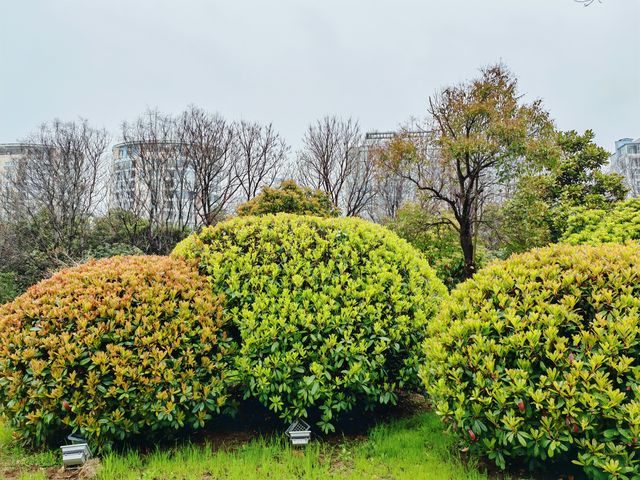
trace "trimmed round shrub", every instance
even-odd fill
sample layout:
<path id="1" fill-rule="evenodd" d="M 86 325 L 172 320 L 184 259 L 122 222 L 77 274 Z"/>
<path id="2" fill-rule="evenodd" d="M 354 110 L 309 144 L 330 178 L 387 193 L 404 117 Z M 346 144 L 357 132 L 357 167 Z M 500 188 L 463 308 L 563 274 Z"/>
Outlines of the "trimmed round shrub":
<path id="1" fill-rule="evenodd" d="M 611 210 L 579 208 L 567 218 L 567 229 L 563 235 L 561 242 L 572 244 L 588 244 L 595 245 L 610 242 L 622 243 L 629 240 L 640 240 L 640 199 L 636 198 L 621 202 L 617 202 Z"/>
<path id="2" fill-rule="evenodd" d="M 419 252 L 385 228 L 359 219 L 310 217 L 281 214 L 258 217 L 241 217 L 210 227 L 178 244 L 173 255 L 199 260 L 201 272 L 209 277 L 214 292 L 226 293 L 225 316 L 237 327 L 240 344 L 237 367 L 247 397 L 252 396 L 287 421 L 300 416 L 310 418 L 325 432 L 334 430 L 335 415 L 357 406 L 371 408 L 376 405 L 396 402 L 399 390 L 418 388 L 417 370 L 426 324 L 433 316 L 446 290 Z"/>
<path id="3" fill-rule="evenodd" d="M 532 463 L 570 460 L 582 466 L 590 478 L 632 478 L 639 471 L 640 401 L 640 245 L 605 244 L 597 247 L 557 245 L 539 249 L 490 265 L 454 290 L 436 319 L 429 327 L 424 347 L 425 362 L 421 370 L 421 376 L 439 414 L 456 430 L 471 448 L 486 455 L 503 468 L 509 459 L 518 458 Z"/>
<path id="4" fill-rule="evenodd" d="M 152 256 L 139 256 L 94 260 L 80 266 L 64 270 L 34 286 L 13 302 L 0 307 L 0 414 L 4 414 L 25 444 L 38 445 L 75 431 L 91 439 L 93 445 L 100 446 L 138 434 L 200 426 L 228 404 L 227 358 L 232 347 L 221 314 L 221 298 L 215 296 L 195 267 L 178 259 Z"/>
<path id="5" fill-rule="evenodd" d="M 285 213 L 304 215 L 312 215 L 326 217 L 336 217 L 341 213 L 333 202 L 330 194 L 320 190 L 299 186 L 292 180 L 287 180 L 282 182 L 278 188 L 265 187 L 258 196 L 238 206 L 237 212 L 239 216 L 246 216 Z"/>

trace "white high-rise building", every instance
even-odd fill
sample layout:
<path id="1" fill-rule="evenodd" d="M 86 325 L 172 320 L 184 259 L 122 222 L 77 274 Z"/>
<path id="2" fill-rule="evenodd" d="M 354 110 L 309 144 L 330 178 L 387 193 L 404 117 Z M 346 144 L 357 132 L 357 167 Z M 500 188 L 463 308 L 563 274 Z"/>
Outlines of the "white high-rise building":
<path id="1" fill-rule="evenodd" d="M 27 153 L 29 146 L 21 143 L 7 143 L 5 144 L 0 144 L 0 180 L 6 172 L 14 166 L 17 161 Z"/>
<path id="2" fill-rule="evenodd" d="M 45 147 L 41 145 L 21 143 L 0 144 L 0 216 L 12 216 L 17 205 L 23 206 L 31 201 L 34 193 L 33 191 L 24 191 L 25 184 L 21 172 L 24 173 L 23 165 L 30 160 L 35 161 L 36 166 L 46 153 Z M 17 179 L 22 186 L 21 190 L 15 190 L 13 181 Z M 11 183 L 6 183 L 8 179 Z"/>
<path id="3" fill-rule="evenodd" d="M 153 143 L 135 142 L 126 142 L 115 145 L 112 150 L 113 158 L 110 187 L 109 207 L 113 209 L 122 209 L 146 218 L 151 214 L 155 219 L 168 224 L 194 225 L 196 221 L 195 201 L 194 172 L 186 158 L 181 144 L 164 142 Z"/>
<path id="4" fill-rule="evenodd" d="M 610 158 L 610 170 L 623 176 L 629 189 L 629 196 L 634 197 L 640 196 L 640 138 L 636 139 L 628 138 L 623 138 L 615 142 L 615 152 Z"/>

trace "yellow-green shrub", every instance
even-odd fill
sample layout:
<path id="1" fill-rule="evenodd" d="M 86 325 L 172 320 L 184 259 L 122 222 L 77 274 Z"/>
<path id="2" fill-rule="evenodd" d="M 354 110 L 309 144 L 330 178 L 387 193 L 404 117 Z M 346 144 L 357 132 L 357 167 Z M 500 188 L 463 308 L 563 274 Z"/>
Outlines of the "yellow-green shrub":
<path id="1" fill-rule="evenodd" d="M 421 376 L 439 414 L 455 428 L 472 449 L 484 453 L 503 467 L 509 458 L 520 458 L 535 462 L 569 459 L 582 466 L 591 478 L 635 478 L 640 468 L 638 455 L 640 427 L 640 245 L 605 244 L 597 247 L 558 245 L 534 250 L 491 265 L 454 290 L 439 316 L 429 327 L 424 349 L 425 361 Z"/>
<path id="2" fill-rule="evenodd" d="M 96 261 L 62 271 L 31 288 L 13 302 L 0 308 L 0 414 L 4 414 L 25 443 L 36 445 L 74 431 L 89 437 L 94 445 L 101 445 L 144 432 L 202 426 L 211 416 L 227 405 L 227 356 L 230 346 L 220 309 L 221 299 L 215 296 L 194 267 L 180 260 L 166 257 L 141 256 L 137 257 L 117 257 Z"/>
<path id="3" fill-rule="evenodd" d="M 201 272 L 209 276 L 214 292 L 226 293 L 225 316 L 238 327 L 240 344 L 237 366 L 247 396 L 254 396 L 287 421 L 297 416 L 319 418 L 318 425 L 325 431 L 333 430 L 334 414 L 349 410 L 359 403 L 366 407 L 395 402 L 398 390 L 415 388 L 418 384 L 417 367 L 426 323 L 433 315 L 446 290 L 419 252 L 385 228 L 359 219 L 313 217 L 281 214 L 256 217 L 241 217 L 216 225 L 186 239 L 175 248 L 174 255 L 199 260 Z"/>
<path id="4" fill-rule="evenodd" d="M 340 210 L 334 205 L 331 195 L 323 191 L 297 185 L 293 180 L 285 180 L 277 188 L 265 187 L 258 196 L 238 206 L 237 214 L 241 216 L 255 216 L 268 214 L 287 213 L 328 217 L 335 217 L 340 215 Z"/>
<path id="5" fill-rule="evenodd" d="M 581 207 L 574 210 L 567 220 L 567 228 L 561 239 L 562 243 L 577 244 L 588 244 L 595 245 L 610 242 L 622 243 L 629 240 L 640 240 L 640 199 L 636 198 L 621 202 L 617 202 L 611 209 L 592 209 Z"/>

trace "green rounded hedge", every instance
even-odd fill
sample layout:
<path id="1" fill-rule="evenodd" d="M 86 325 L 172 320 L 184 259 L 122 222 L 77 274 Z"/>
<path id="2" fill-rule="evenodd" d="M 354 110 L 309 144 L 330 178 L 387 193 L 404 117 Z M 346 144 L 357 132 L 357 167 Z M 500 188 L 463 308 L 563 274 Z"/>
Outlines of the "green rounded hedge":
<path id="1" fill-rule="evenodd" d="M 633 478 L 640 469 L 638 437 L 640 432 L 640 245 L 605 244 L 597 247 L 557 245 L 531 251 L 491 265 L 454 290 L 436 320 L 430 325 L 424 347 L 425 362 L 420 375 L 439 413 L 472 449 L 487 455 L 503 468 L 510 458 L 526 459 L 532 463 L 568 459 L 582 466 L 590 478 Z"/>
<path id="2" fill-rule="evenodd" d="M 254 198 L 238 206 L 237 211 L 238 216 L 256 216 L 268 214 L 286 213 L 327 217 L 335 217 L 340 215 L 340 210 L 334 205 L 331 195 L 321 190 L 298 186 L 293 180 L 285 180 L 276 188 L 266 187 Z"/>
<path id="3" fill-rule="evenodd" d="M 238 328 L 239 351 L 237 367 L 246 397 L 253 396 L 284 419 L 303 417 L 317 419 L 319 427 L 326 432 L 334 429 L 335 414 L 350 410 L 357 404 L 367 407 L 395 402 L 399 390 L 416 388 L 419 382 L 417 371 L 420 354 L 419 347 L 424 338 L 426 324 L 432 317 L 447 291 L 418 251 L 383 227 L 354 218 L 326 218 L 280 214 L 257 217 L 241 217 L 216 225 L 186 239 L 177 246 L 172 255 L 198 260 L 202 274 L 208 275 L 214 292 L 226 294 L 225 317 Z"/>
<path id="4" fill-rule="evenodd" d="M 621 202 L 617 202 L 610 210 L 578 208 L 568 217 L 566 230 L 561 240 L 563 243 L 576 244 L 589 244 L 594 245 L 611 242 L 623 243 L 630 240 L 640 240 L 640 199 L 636 198 Z"/>
<path id="5" fill-rule="evenodd" d="M 166 257 L 141 256 L 137 257 L 117 257 L 96 261 L 62 271 L 31 288 L 13 302 L 0 307 L 0 413 L 8 418 L 12 427 L 26 444 L 36 445 L 55 440 L 74 431 L 86 436 L 98 447 L 142 433 L 199 427 L 228 404 L 228 355 L 233 353 L 221 312 L 221 299 L 213 294 L 195 268 L 178 259 Z"/>

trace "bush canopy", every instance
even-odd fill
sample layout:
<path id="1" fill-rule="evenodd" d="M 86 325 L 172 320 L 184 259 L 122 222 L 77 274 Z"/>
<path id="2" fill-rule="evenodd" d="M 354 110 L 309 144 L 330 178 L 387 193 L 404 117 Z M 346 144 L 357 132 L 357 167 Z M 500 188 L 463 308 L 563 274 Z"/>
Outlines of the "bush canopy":
<path id="1" fill-rule="evenodd" d="M 312 215 L 326 217 L 337 217 L 341 212 L 334 204 L 330 195 L 323 191 L 299 186 L 292 180 L 286 180 L 277 188 L 265 187 L 258 196 L 240 205 L 237 209 L 238 215 L 242 216 L 287 213 L 303 215 Z"/>
<path id="2" fill-rule="evenodd" d="M 430 325 L 424 347 L 425 360 L 421 376 L 439 415 L 449 422 L 471 448 L 487 455 L 503 468 L 509 458 L 522 458 L 532 463 L 568 459 L 582 466 L 590 478 L 632 478 L 639 471 L 638 442 L 640 433 L 640 245 L 605 244 L 600 246 L 555 245 L 512 256 L 508 260 L 492 264 L 454 290 L 439 316 Z"/>
<path id="3" fill-rule="evenodd" d="M 435 313 L 447 290 L 418 251 L 383 227 L 355 218 L 325 218 L 280 214 L 257 217 L 240 217 L 209 228 L 182 241 L 173 252 L 174 256 L 198 260 L 202 274 L 208 275 L 214 293 L 225 293 L 224 319 L 238 328 L 239 353 L 236 365 L 246 397 L 253 396 L 282 418 L 310 417 L 326 432 L 333 430 L 335 415 L 357 406 L 372 408 L 377 404 L 395 403 L 399 389 L 418 388 L 417 367 L 426 325 Z"/>
<path id="4" fill-rule="evenodd" d="M 610 242 L 624 243 L 629 240 L 640 240 L 640 199 L 636 198 L 617 203 L 611 209 L 593 209 L 581 208 L 574 210 L 573 214 L 568 217 L 566 231 L 560 241 L 571 244 L 588 244 L 595 245 Z"/>
<path id="5" fill-rule="evenodd" d="M 221 299 L 213 294 L 195 268 L 176 258 L 147 256 L 93 260 L 81 266 L 64 270 L 32 287 L 13 302 L 0 307 L 0 410 L 24 442 L 35 445 L 75 432 L 90 438 L 93 445 L 102 446 L 140 433 L 202 427 L 213 415 L 229 404 L 227 359 L 232 347 L 221 314 Z"/>

